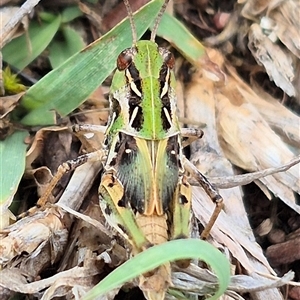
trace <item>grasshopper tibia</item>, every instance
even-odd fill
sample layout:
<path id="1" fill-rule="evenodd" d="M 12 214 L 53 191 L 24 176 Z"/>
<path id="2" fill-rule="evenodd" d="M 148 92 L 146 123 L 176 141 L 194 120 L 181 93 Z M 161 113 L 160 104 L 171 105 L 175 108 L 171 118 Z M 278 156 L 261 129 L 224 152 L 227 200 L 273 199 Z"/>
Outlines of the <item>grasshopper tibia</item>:
<path id="1" fill-rule="evenodd" d="M 75 125 L 71 126 L 71 131 L 76 133 L 81 132 L 99 133 L 105 133 L 105 132 L 107 128 L 106 126 L 97 125 L 85 124 L 73 124 Z"/>
<path id="2" fill-rule="evenodd" d="M 182 141 L 182 146 L 183 148 L 189 145 L 196 140 L 202 138 L 202 137 L 204 133 L 201 129 L 191 128 L 181 128 L 180 130 L 182 138 L 183 137 L 184 137 Z"/>
<path id="3" fill-rule="evenodd" d="M 192 174 L 193 177 L 198 181 L 200 185 L 216 205 L 216 206 L 207 225 L 201 234 L 201 239 L 205 239 L 209 236 L 210 231 L 214 224 L 223 207 L 223 199 L 221 196 L 211 184 L 207 179 L 188 159 L 184 158 L 184 166 L 187 171 Z"/>
<path id="4" fill-rule="evenodd" d="M 58 167 L 57 172 L 53 177 L 44 193 L 38 200 L 36 206 L 32 208 L 28 211 L 17 216 L 17 219 L 20 219 L 31 213 L 31 211 L 45 206 L 45 205 L 49 200 L 49 198 L 53 190 L 59 181 L 60 181 L 64 174 L 74 170 L 88 161 L 98 161 L 103 159 L 105 155 L 104 150 L 100 150 L 86 154 L 84 154 L 76 158 L 77 159 L 68 160 Z"/>
<path id="5" fill-rule="evenodd" d="M 59 166 L 57 172 L 51 181 L 46 191 L 40 198 L 38 201 L 38 206 L 43 206 L 47 201 L 54 188 L 59 181 L 62 177 L 65 174 L 76 169 L 76 168 L 80 166 L 88 161 L 98 161 L 102 159 L 104 155 L 103 150 L 99 150 L 94 152 L 81 155 L 75 159 L 69 160 Z"/>

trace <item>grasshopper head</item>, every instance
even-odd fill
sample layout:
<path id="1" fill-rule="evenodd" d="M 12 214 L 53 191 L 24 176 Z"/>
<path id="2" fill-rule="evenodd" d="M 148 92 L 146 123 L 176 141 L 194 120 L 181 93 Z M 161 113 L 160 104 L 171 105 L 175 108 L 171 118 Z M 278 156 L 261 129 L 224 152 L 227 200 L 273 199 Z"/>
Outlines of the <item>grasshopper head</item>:
<path id="1" fill-rule="evenodd" d="M 118 57 L 117 62 L 117 70 L 113 78 L 110 95 L 111 105 L 111 117 L 110 119 L 112 136 L 116 132 L 122 130 L 128 134 L 150 140 L 158 140 L 176 135 L 180 131 L 176 113 L 176 106 L 175 87 L 176 83 L 173 69 L 175 62 L 174 56 L 169 50 L 160 47 L 155 43 L 151 41 L 138 41 L 136 45 L 121 52 Z"/>

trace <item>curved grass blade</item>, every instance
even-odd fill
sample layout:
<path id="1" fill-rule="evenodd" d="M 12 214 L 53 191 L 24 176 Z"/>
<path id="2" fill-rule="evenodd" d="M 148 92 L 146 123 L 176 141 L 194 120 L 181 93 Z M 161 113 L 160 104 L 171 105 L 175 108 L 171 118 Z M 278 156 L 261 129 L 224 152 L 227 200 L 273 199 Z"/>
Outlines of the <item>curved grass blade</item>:
<path id="1" fill-rule="evenodd" d="M 63 22 L 61 23 L 68 23 L 72 21 L 78 17 L 82 16 L 83 14 L 81 10 L 80 10 L 78 6 L 69 6 L 71 7 L 66 7 L 63 11 L 61 17 L 62 17 L 61 21 Z"/>
<path id="2" fill-rule="evenodd" d="M 82 103 L 111 73 L 115 67 L 117 55 L 123 50 L 132 45 L 132 38 L 128 19 L 121 22 L 109 32 L 98 40 L 88 46 L 80 52 L 76 54 L 69 59 L 62 65 L 48 74 L 42 79 L 28 90 L 21 101 L 21 105 L 29 113 L 21 119 L 21 123 L 25 125 L 52 125 L 56 123 L 56 116 L 64 117 Z M 163 1 L 161 0 L 156 0 L 150 2 L 135 14 L 135 21 L 139 38 L 145 32 L 159 11 Z"/>
<path id="3" fill-rule="evenodd" d="M 132 258 L 116 269 L 105 278 L 101 282 L 85 295 L 84 300 L 92 300 L 101 295 L 103 295 L 113 289 L 133 279 L 141 274 L 145 273 L 169 261 L 192 258 L 200 259 L 209 265 L 218 277 L 219 281 L 219 287 L 215 294 L 208 299 L 213 300 L 217 299 L 226 291 L 230 278 L 230 268 L 229 263 L 225 256 L 218 250 L 207 242 L 196 239 L 183 239 L 181 240 L 173 240 L 160 245 L 154 246 L 139 254 Z"/>
<path id="4" fill-rule="evenodd" d="M 184 57 L 192 63 L 199 61 L 205 53 L 205 48 L 190 32 L 186 27 L 175 18 L 169 14 L 165 13 L 163 16 L 158 28 L 157 35 L 162 37 L 175 47 L 179 52 L 181 52 Z"/>

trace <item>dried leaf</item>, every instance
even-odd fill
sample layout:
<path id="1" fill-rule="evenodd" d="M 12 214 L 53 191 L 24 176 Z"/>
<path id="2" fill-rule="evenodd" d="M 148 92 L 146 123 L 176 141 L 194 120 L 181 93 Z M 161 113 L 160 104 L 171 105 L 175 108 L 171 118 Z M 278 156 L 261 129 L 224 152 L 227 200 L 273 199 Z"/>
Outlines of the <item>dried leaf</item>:
<path id="1" fill-rule="evenodd" d="M 204 137 L 200 140 L 191 145 L 193 151 L 192 160 L 202 172 L 210 177 L 234 175 L 231 165 L 226 159 L 220 146 L 216 128 L 218 120 L 216 117 L 216 107 L 217 103 L 213 101 L 215 89 L 213 83 L 200 74 L 196 74 L 192 82 L 186 91 L 187 99 L 186 115 L 193 119 L 198 118 L 206 124 Z M 254 236 L 251 229 L 243 203 L 240 189 L 237 187 L 220 191 L 224 201 L 224 208 L 211 231 L 216 246 L 226 245 L 230 252 L 243 266 L 249 275 L 258 270 L 270 274 L 275 274 L 265 258 L 261 248 L 254 243 Z M 196 216 L 204 226 L 208 223 L 215 205 L 214 205 L 209 197 L 199 188 L 193 186 L 193 211 Z M 255 293 L 258 298 L 260 293 L 262 298 L 271 297 L 275 296 L 279 299 L 280 295 L 276 289 Z"/>
<path id="2" fill-rule="evenodd" d="M 300 24 L 299 19 L 300 1 L 282 1 L 281 5 L 277 7 L 269 13 L 269 17 L 273 19 L 276 23 L 276 27 L 274 30 L 276 34 L 280 40 L 287 48 L 290 51 L 300 60 Z"/>
<path id="3" fill-rule="evenodd" d="M 250 27 L 248 36 L 249 40 L 248 46 L 254 57 L 259 65 L 263 65 L 271 80 L 279 87 L 290 96 L 295 96 L 296 94 L 292 81 L 293 81 L 295 76 L 294 71 L 292 60 L 290 55 L 281 49 L 279 45 L 273 43 L 268 37 L 263 34 L 262 30 L 258 24 L 254 24 Z"/>
<path id="4" fill-rule="evenodd" d="M 1 48 L 12 39 L 22 35 L 23 33 L 27 31 L 28 27 L 28 16 L 24 15 L 20 18 L 18 27 L 15 23 L 12 27 L 11 25 L 7 23 L 11 23 L 12 16 L 17 16 L 19 12 L 20 8 L 18 7 L 12 7 L 7 6 L 9 7 L 2 7 L 0 11 L 0 17 L 1 23 L 0 21 L 1 36 L 0 40 Z"/>
<path id="5" fill-rule="evenodd" d="M 28 217 L 6 228 L 4 232 L 1 235 L 0 258 L 1 264 L 10 264 L 12 260 L 18 258 L 19 262 L 24 254 L 29 255 L 28 259 L 38 256 L 44 249 L 49 242 L 55 242 L 59 247 L 59 251 L 51 253 L 52 263 L 61 255 L 61 251 L 66 243 L 67 239 L 66 230 L 60 219 L 60 215 L 56 213 L 53 211 L 44 212 L 37 214 L 33 217 Z"/>

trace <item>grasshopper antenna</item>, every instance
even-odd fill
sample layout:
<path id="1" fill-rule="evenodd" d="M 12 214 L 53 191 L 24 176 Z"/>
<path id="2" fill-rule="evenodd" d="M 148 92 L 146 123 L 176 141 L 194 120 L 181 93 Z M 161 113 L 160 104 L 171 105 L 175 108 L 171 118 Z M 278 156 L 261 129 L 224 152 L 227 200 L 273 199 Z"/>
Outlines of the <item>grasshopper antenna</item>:
<path id="1" fill-rule="evenodd" d="M 137 42 L 137 34 L 136 27 L 134 22 L 133 13 L 130 5 L 129 0 L 124 0 L 124 3 L 127 11 L 130 24 L 132 32 L 133 45 L 135 45 Z"/>
<path id="2" fill-rule="evenodd" d="M 169 0 L 165 0 L 165 1 L 159 12 L 159 13 L 155 21 L 151 35 L 150 41 L 155 42 L 155 39 L 158 27 L 164 13 L 169 2 Z"/>

